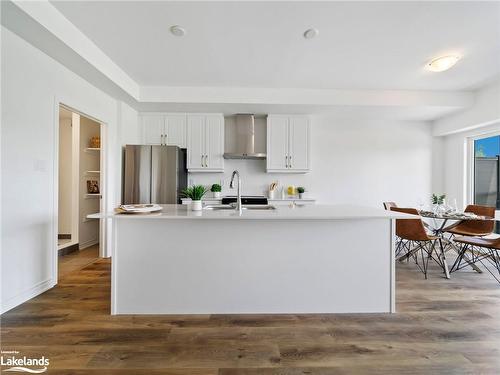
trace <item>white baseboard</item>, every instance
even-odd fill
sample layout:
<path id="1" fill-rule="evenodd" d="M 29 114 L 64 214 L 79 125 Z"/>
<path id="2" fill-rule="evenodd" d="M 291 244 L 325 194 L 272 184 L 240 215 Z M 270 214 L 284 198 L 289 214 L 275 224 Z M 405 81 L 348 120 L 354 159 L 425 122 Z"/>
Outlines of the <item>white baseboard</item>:
<path id="1" fill-rule="evenodd" d="M 84 249 L 95 245 L 99 243 L 99 239 L 92 239 L 92 240 L 82 243 L 79 244 L 79 250 L 83 250 Z"/>
<path id="2" fill-rule="evenodd" d="M 22 292 L 17 295 L 10 298 L 6 301 L 2 301 L 0 310 L 2 314 L 27 301 L 48 290 L 55 286 L 56 284 L 52 279 L 48 279 L 37 284 L 29 288 Z"/>

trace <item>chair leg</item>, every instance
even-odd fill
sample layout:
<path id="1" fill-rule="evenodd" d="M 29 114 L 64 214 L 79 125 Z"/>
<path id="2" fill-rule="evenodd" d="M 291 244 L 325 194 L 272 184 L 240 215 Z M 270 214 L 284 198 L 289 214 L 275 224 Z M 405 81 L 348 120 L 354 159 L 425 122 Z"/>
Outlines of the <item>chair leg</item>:
<path id="1" fill-rule="evenodd" d="M 464 252 L 462 254 L 459 248 L 458 250 L 455 242 L 450 242 L 450 245 L 460 258 L 460 262 L 465 261 L 470 266 L 477 272 L 482 274 L 482 270 L 474 263 L 478 260 L 471 259 L 468 258 L 466 251 L 462 251 Z M 473 259 L 474 257 L 474 247 L 472 246 L 471 250 L 472 254 Z M 455 271 L 461 268 L 460 263 Z"/>
<path id="2" fill-rule="evenodd" d="M 499 284 L 500 282 L 500 257 L 497 250 L 495 249 L 487 249 L 489 254 L 489 257 L 493 259 L 490 261 L 498 271 L 499 277 L 496 276 L 487 266 L 483 261 L 480 257 L 479 261 L 486 269 L 495 279 Z"/>
<path id="3" fill-rule="evenodd" d="M 450 277 L 450 275 L 448 267 L 446 260 L 444 248 L 441 239 L 439 239 L 439 246 L 440 252 L 439 257 L 442 263 L 442 267 L 443 267 L 446 278 L 449 279 Z"/>
<path id="4" fill-rule="evenodd" d="M 421 245 L 422 265 L 425 279 L 427 279 L 427 273 L 429 260 L 431 257 L 432 252 L 432 248 L 429 249 L 429 248 L 424 247 L 424 245 Z M 430 245 L 430 243 L 425 246 L 429 247 Z M 424 252 L 426 253 L 425 255 L 424 257 Z M 425 261 L 424 259 L 425 257 Z"/>
<path id="5" fill-rule="evenodd" d="M 459 268 L 466 250 L 467 250 L 469 245 L 465 244 L 463 244 L 463 245 L 459 247 L 459 251 L 457 253 L 457 257 L 452 267 L 451 268 L 451 272 L 457 271 Z"/>

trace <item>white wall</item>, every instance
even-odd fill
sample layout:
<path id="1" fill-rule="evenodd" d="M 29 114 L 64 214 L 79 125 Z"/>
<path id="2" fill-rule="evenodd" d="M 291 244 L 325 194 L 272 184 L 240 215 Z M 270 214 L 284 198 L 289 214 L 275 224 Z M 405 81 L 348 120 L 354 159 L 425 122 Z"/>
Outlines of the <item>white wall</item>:
<path id="1" fill-rule="evenodd" d="M 59 216 L 58 225 L 58 234 L 72 234 L 72 148 L 72 137 L 71 112 L 61 109 L 61 112 L 67 112 L 66 117 L 60 115 L 59 122 L 59 188 L 58 211 Z"/>
<path id="2" fill-rule="evenodd" d="M 490 124 L 500 121 L 500 80 L 499 80 L 477 91 L 475 95 L 475 104 L 470 108 L 458 113 L 435 121 L 433 125 L 433 134 L 436 136 L 442 136 L 464 131 L 474 130 Z"/>
<path id="3" fill-rule="evenodd" d="M 318 203 L 335 204 L 351 203 L 376 207 L 381 207 L 382 201 L 393 200 L 402 205 L 415 205 L 419 199 L 425 199 L 430 195 L 431 187 L 432 137 L 430 124 L 422 122 L 398 122 L 341 120 L 320 116 L 312 118 L 311 137 L 311 148 L 312 172 L 305 174 L 294 175 L 286 174 L 269 174 L 265 172 L 265 161 L 233 160 L 225 160 L 225 173 L 190 173 L 191 182 L 209 185 L 223 180 L 223 194 L 235 194 L 228 187 L 232 171 L 237 168 L 242 176 L 244 194 L 264 194 L 269 184 L 277 180 L 283 185 L 305 186 L 311 197 L 317 199 Z"/>
<path id="4" fill-rule="evenodd" d="M 122 108 L 121 104 L 93 86 L 7 29 L 2 27 L 1 31 L 2 83 L 2 123 L 1 146 L 2 178 L 2 198 L 1 307 L 4 311 L 28 299 L 53 285 L 52 272 L 55 265 L 52 260 L 57 229 L 53 227 L 53 219 L 57 214 L 57 198 L 54 194 L 54 184 L 57 179 L 57 166 L 55 160 L 57 134 L 55 125 L 58 114 L 57 105 L 59 101 L 105 123 L 107 128 L 106 137 L 106 146 L 109 150 L 106 165 L 107 170 L 106 179 L 109 191 L 106 209 L 110 210 L 120 201 L 120 174 L 121 156 L 119 124 Z"/>

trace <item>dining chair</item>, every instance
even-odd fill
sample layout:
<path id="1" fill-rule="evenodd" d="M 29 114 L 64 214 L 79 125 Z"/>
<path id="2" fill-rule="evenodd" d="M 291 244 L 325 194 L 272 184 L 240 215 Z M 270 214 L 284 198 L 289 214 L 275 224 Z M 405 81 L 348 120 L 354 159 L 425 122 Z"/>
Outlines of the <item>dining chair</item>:
<path id="1" fill-rule="evenodd" d="M 426 231 L 421 218 L 417 219 L 396 219 L 396 235 L 403 240 L 401 245 L 407 252 L 399 259 L 408 259 L 412 256 L 419 268 L 424 274 L 426 280 L 427 276 L 428 263 L 431 258 L 439 264 L 442 268 L 447 267 L 443 249 L 440 245 L 438 253 L 436 245 L 440 238 L 430 234 Z M 391 211 L 415 215 L 419 216 L 418 210 L 411 208 L 405 208 L 391 207 Z M 418 253 L 420 254 L 421 264 L 419 264 Z M 437 260 L 432 254 L 437 253 Z"/>
<path id="2" fill-rule="evenodd" d="M 386 201 L 388 202 L 383 202 L 383 205 L 385 210 L 389 210 L 393 207 L 398 207 L 396 203 L 391 201 Z"/>
<path id="3" fill-rule="evenodd" d="M 451 269 L 452 272 L 459 270 L 465 267 L 479 262 L 484 265 L 490 274 L 500 283 L 500 238 L 491 238 L 477 237 L 463 236 L 461 237 L 455 237 L 453 242 L 460 244 L 460 251 L 456 260 Z M 489 268 L 484 264 L 483 260 L 488 261 L 498 272 L 498 277 L 493 274 Z M 464 256 L 468 253 L 469 257 Z"/>
<path id="4" fill-rule="evenodd" d="M 396 241 L 395 254 L 396 258 L 400 253 L 403 247 L 403 240 L 397 236 L 396 237 Z M 387 202 L 383 202 L 383 205 L 384 209 L 390 211 L 392 207 L 397 207 L 397 205 L 395 202 L 391 201 L 385 201 Z"/>
<path id="5" fill-rule="evenodd" d="M 485 236 L 490 234 L 493 232 L 495 223 L 493 220 L 463 220 L 445 232 L 450 234 L 452 238 L 457 235 L 464 236 Z M 494 217 L 495 215 L 495 207 L 484 206 L 478 205 L 468 205 L 465 210 L 465 212 L 473 213 L 479 216 Z"/>

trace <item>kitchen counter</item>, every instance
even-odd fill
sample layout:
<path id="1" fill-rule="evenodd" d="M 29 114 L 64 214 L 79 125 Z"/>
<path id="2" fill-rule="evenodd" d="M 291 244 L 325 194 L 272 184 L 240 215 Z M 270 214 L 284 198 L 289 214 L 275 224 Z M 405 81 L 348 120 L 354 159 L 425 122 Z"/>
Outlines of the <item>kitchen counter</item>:
<path id="1" fill-rule="evenodd" d="M 361 219 L 407 219 L 414 217 L 411 215 L 403 214 L 370 207 L 356 206 L 352 205 L 312 205 L 278 206 L 273 210 L 244 210 L 241 216 L 234 210 L 216 210 L 204 209 L 201 211 L 191 211 L 188 205 L 162 205 L 163 209 L 160 213 L 138 215 L 109 213 L 107 214 L 94 214 L 86 216 L 89 218 L 107 218 L 133 220 L 190 219 L 199 220 L 298 220 L 338 220 Z"/>
<path id="2" fill-rule="evenodd" d="M 367 207 L 315 205 L 290 207 L 282 206 L 275 210 L 257 211 L 245 210 L 240 217 L 234 210 L 192 212 L 186 205 L 165 205 L 162 213 L 149 215 L 96 214 L 89 217 L 111 219 L 113 227 L 112 248 L 111 314 L 219 314 L 324 313 L 378 313 L 395 311 L 395 288 L 394 229 L 395 219 L 412 216 Z"/>

